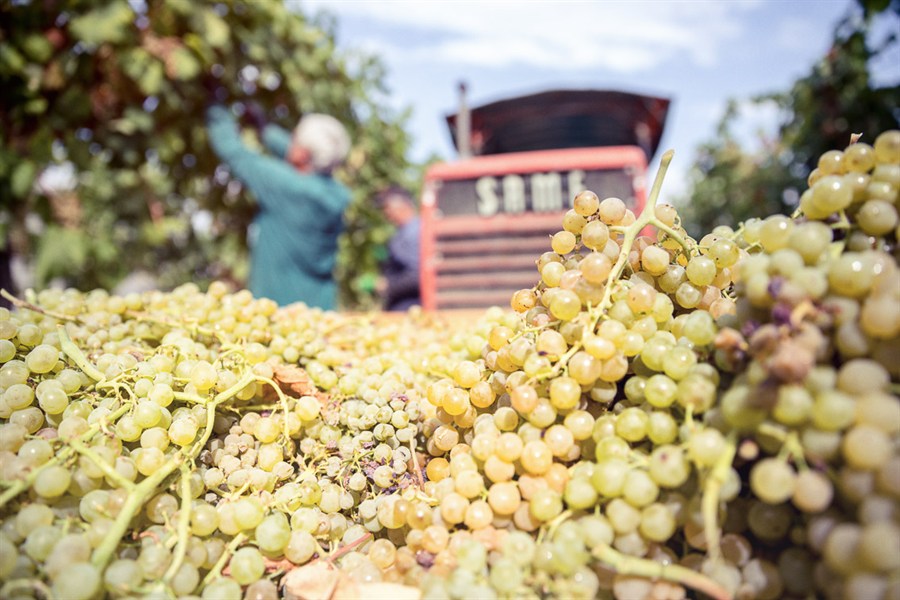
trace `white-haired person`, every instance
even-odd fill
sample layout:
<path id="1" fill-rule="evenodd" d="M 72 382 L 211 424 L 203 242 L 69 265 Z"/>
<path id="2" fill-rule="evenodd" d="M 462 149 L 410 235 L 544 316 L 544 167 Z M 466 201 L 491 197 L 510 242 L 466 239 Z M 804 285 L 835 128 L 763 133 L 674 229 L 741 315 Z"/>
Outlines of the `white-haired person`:
<path id="1" fill-rule="evenodd" d="M 266 125 L 257 111 L 254 121 L 267 154 L 244 144 L 235 114 L 221 104 L 208 107 L 206 115 L 208 136 L 213 150 L 229 169 L 232 175 L 251 191 L 259 206 L 250 233 L 251 262 L 248 289 L 257 297 L 268 297 L 281 305 L 302 302 L 311 307 L 333 310 L 337 303 L 337 286 L 333 276 L 339 237 L 344 227 L 343 214 L 351 198 L 349 190 L 332 176 L 333 170 L 343 163 L 350 149 L 350 138 L 342 124 L 332 116 L 315 113 L 305 114 L 292 132 L 270 123 Z"/>

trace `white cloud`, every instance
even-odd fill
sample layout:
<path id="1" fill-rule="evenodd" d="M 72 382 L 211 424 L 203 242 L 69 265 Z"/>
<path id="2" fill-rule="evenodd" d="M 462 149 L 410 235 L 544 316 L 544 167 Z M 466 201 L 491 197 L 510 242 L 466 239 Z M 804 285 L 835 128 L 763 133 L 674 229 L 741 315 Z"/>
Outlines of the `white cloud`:
<path id="1" fill-rule="evenodd" d="M 748 100 L 739 103 L 737 108 L 738 112 L 737 118 L 731 125 L 731 132 L 744 147 L 751 151 L 758 151 L 764 149 L 766 145 L 776 139 L 779 125 L 785 116 L 775 101 L 755 102 Z"/>
<path id="2" fill-rule="evenodd" d="M 739 36 L 743 28 L 743 16 L 759 4 L 756 0 L 723 2 L 712 0 L 607 1 L 603 2 L 567 1 L 509 1 L 499 0 L 432 2 L 400 0 L 376 3 L 359 0 L 308 0 L 299 5 L 308 12 L 322 9 L 340 16 L 376 20 L 381 27 L 372 26 L 373 33 L 392 26 L 394 34 L 404 30 L 417 32 L 413 39 L 401 35 L 355 40 L 353 46 L 377 48 L 382 54 L 415 61 L 444 62 L 492 67 L 525 66 L 554 69 L 560 71 L 599 68 L 621 73 L 647 70 L 672 60 L 685 61 L 698 67 L 716 64 L 719 48 Z"/>

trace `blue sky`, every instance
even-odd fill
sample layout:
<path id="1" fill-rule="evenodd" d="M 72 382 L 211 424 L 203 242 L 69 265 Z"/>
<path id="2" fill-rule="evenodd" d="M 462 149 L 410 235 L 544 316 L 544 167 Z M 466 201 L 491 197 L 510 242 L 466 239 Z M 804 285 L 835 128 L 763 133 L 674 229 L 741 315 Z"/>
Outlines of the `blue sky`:
<path id="1" fill-rule="evenodd" d="M 684 191 L 686 173 L 698 144 L 710 138 L 729 98 L 745 99 L 761 93 L 785 90 L 796 79 L 805 75 L 828 48 L 835 24 L 855 6 L 854 0 L 554 0 L 409 1 L 405 0 L 288 0 L 309 14 L 322 9 L 336 17 L 339 47 L 378 54 L 387 68 L 388 102 L 398 108 L 411 107 L 413 114 L 407 126 L 413 139 L 412 158 L 421 161 L 433 153 L 450 160 L 456 157 L 444 119 L 458 108 L 457 84 L 464 80 L 468 83 L 470 105 L 476 106 L 499 99 L 551 89 L 612 89 L 669 97 L 672 102 L 660 150 L 675 148 L 676 154 L 662 197 Z M 748 139 L 761 127 L 772 127 L 774 111 L 747 112 L 742 128 Z M 900 56 L 877 66 L 880 83 L 900 84 Z M 900 21 L 891 17 L 882 23 L 881 31 L 900 30 Z"/>

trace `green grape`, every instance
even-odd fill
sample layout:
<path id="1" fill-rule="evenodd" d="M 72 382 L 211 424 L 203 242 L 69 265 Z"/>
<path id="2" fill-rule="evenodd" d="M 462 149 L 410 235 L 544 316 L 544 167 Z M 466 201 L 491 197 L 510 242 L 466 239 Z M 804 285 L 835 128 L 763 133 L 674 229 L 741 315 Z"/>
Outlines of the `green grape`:
<path id="1" fill-rule="evenodd" d="M 123 441 L 128 442 L 133 442 L 139 440 L 142 433 L 142 429 L 136 422 L 132 415 L 125 415 L 116 422 L 115 429 L 116 436 Z"/>
<path id="2" fill-rule="evenodd" d="M 58 385 L 49 386 L 43 389 L 38 389 L 36 394 L 39 399 L 39 405 L 44 412 L 49 415 L 58 415 L 63 413 L 69 404 L 69 398 L 62 386 Z"/>
<path id="3" fill-rule="evenodd" d="M 53 549 L 45 560 L 44 567 L 50 578 L 55 580 L 63 570 L 73 563 L 82 563 L 89 562 L 91 555 L 91 546 L 87 536 L 83 534 L 71 533 L 65 535 L 54 545 Z"/>
<path id="4" fill-rule="evenodd" d="M 566 268 L 563 264 L 556 262 L 549 262 L 540 269 L 542 282 L 552 288 L 558 287 L 564 274 L 566 273 Z"/>
<path id="5" fill-rule="evenodd" d="M 854 400 L 847 395 L 837 390 L 824 390 L 816 394 L 812 409 L 812 422 L 817 428 L 828 431 L 845 429 L 854 422 L 856 409 Z"/>
<path id="6" fill-rule="evenodd" d="M 609 231 L 607 225 L 601 221 L 590 221 L 584 227 L 581 233 L 581 240 L 585 247 L 595 251 L 602 251 L 609 240 Z"/>
<path id="7" fill-rule="evenodd" d="M 173 576 L 170 584 L 173 590 L 179 597 L 183 597 L 192 593 L 198 586 L 200 582 L 200 573 L 195 565 L 185 562 L 178 569 Z"/>
<path id="8" fill-rule="evenodd" d="M 613 422 L 611 432 L 605 437 L 597 438 L 597 429 L 605 426 L 602 420 L 598 420 L 595 425 L 595 439 L 597 442 L 595 452 L 598 463 L 611 458 L 618 458 L 627 459 L 631 454 L 631 448 L 628 442 L 622 438 L 615 436 L 615 422 Z"/>
<path id="9" fill-rule="evenodd" d="M 597 195 L 593 192 L 589 190 L 585 190 L 578 193 L 573 200 L 573 210 L 579 215 L 583 217 L 590 217 L 598 211 L 600 205 L 600 201 Z"/>
<path id="10" fill-rule="evenodd" d="M 666 505 L 659 503 L 653 503 L 644 507 L 641 512 L 641 521 L 639 527 L 640 534 L 649 540 L 657 542 L 665 542 L 675 533 L 677 525 L 675 518 L 671 511 Z"/>
<path id="11" fill-rule="evenodd" d="M 870 171 L 875 165 L 875 154 L 874 149 L 871 145 L 861 142 L 857 142 L 847 147 L 843 154 L 843 166 L 845 170 L 849 172 L 866 173 Z"/>
<path id="12" fill-rule="evenodd" d="M 43 333 L 37 325 L 30 323 L 24 323 L 18 327 L 17 338 L 19 343 L 27 347 L 33 348 L 39 344 L 43 337 Z"/>
<path id="13" fill-rule="evenodd" d="M 163 451 L 156 447 L 136 449 L 132 455 L 137 471 L 145 476 L 149 476 L 162 468 L 167 459 Z"/>
<path id="14" fill-rule="evenodd" d="M 15 517 L 15 529 L 19 536 L 23 537 L 27 537 L 30 532 L 42 526 L 49 526 L 53 524 L 54 516 L 52 509 L 46 505 L 42 504 L 30 504 L 23 507 Z"/>
<path id="15" fill-rule="evenodd" d="M 0 369 L 0 385 L 7 388 L 15 384 L 25 384 L 30 374 L 30 370 L 22 360 L 14 359 L 5 363 Z"/>
<path id="16" fill-rule="evenodd" d="M 166 407 L 170 405 L 174 398 L 174 392 L 170 384 L 164 383 L 155 383 L 148 396 L 150 400 L 162 407 Z"/>
<path id="17" fill-rule="evenodd" d="M 838 294 L 854 298 L 860 297 L 870 289 L 873 279 L 873 272 L 867 255 L 853 252 L 848 252 L 837 258 L 831 265 L 828 272 L 828 279 L 831 290 Z"/>
<path id="18" fill-rule="evenodd" d="M 265 571 L 265 564 L 262 556 L 257 548 L 250 546 L 244 546 L 236 551 L 229 562 L 231 575 L 235 581 L 242 585 L 247 585 L 259 579 Z"/>
<path id="19" fill-rule="evenodd" d="M 860 562 L 868 569 L 883 573 L 891 573 L 900 568 L 900 551 L 897 547 L 896 541 L 900 538 L 900 527 L 889 521 L 869 524 L 862 528 L 859 541 Z"/>
<path id="20" fill-rule="evenodd" d="M 178 501 L 173 495 L 166 493 L 161 493 L 150 499 L 145 507 L 146 515 L 152 522 L 160 524 L 166 523 L 178 509 Z"/>
<path id="21" fill-rule="evenodd" d="M 492 564 L 490 572 L 490 583 L 499 593 L 514 594 L 524 582 L 524 574 L 521 566 L 515 562 L 514 558 L 505 556 L 500 558 Z"/>
<path id="22" fill-rule="evenodd" d="M 23 383 L 14 383 L 8 386 L 0 397 L 5 404 L 13 411 L 24 409 L 32 404 L 34 397 L 34 391 L 31 386 Z"/>
<path id="23" fill-rule="evenodd" d="M 233 505 L 234 509 L 234 519 L 237 526 L 244 530 L 255 529 L 263 520 L 265 515 L 262 507 L 256 498 L 248 497 L 238 499 Z"/>
<path id="24" fill-rule="evenodd" d="M 50 525 L 39 525 L 28 533 L 22 546 L 24 553 L 33 560 L 38 561 L 44 561 L 47 557 L 60 537 L 60 532 L 57 527 Z"/>
<path id="25" fill-rule="evenodd" d="M 674 418 L 667 412 L 657 411 L 650 412 L 650 416 L 647 429 L 647 436 L 654 444 L 659 445 L 670 443 L 675 441 L 678 436 L 678 425 Z"/>
<path id="26" fill-rule="evenodd" d="M 664 249 L 657 246 L 649 246 L 641 252 L 641 267 L 648 273 L 654 276 L 664 276 L 668 271 L 671 258 L 668 252 Z M 663 291 L 667 291 L 661 284 Z"/>
<path id="27" fill-rule="evenodd" d="M 53 465 L 42 469 L 35 479 L 33 485 L 34 491 L 43 498 L 56 498 L 64 494 L 68 488 L 72 477 L 71 472 L 63 466 Z"/>
<path id="28" fill-rule="evenodd" d="M 197 420 L 192 416 L 188 416 L 180 419 L 173 419 L 168 429 L 168 432 L 171 442 L 179 446 L 187 446 L 196 439 L 199 427 Z"/>
<path id="29" fill-rule="evenodd" d="M 69 598 L 73 600 L 90 600 L 96 597 L 101 592 L 102 586 L 101 571 L 92 564 L 85 562 L 77 562 L 69 565 L 62 570 L 54 580 L 52 588 L 55 597 L 64 598 Z"/>
<path id="30" fill-rule="evenodd" d="M 873 144 L 875 156 L 878 163 L 885 164 L 895 164 L 900 162 L 900 130 L 890 130 L 880 133 Z"/>
<path id="31" fill-rule="evenodd" d="M 716 429 L 708 428 L 693 432 L 687 442 L 687 453 L 689 458 L 699 466 L 704 467 L 709 467 L 715 464 L 720 455 L 724 452 L 726 443 L 725 439 L 722 433 Z"/>
<path id="32" fill-rule="evenodd" d="M 796 473 L 786 462 L 773 458 L 764 458 L 752 466 L 750 473 L 750 488 L 757 497 L 770 504 L 778 504 L 791 498 L 796 488 Z"/>
<path id="33" fill-rule="evenodd" d="M 666 408 L 672 405 L 676 398 L 678 384 L 666 375 L 661 374 L 657 374 L 647 378 L 644 388 L 644 397 L 650 405 L 656 408 Z M 646 359 L 646 354 L 642 355 Z"/>
<path id="34" fill-rule="evenodd" d="M 619 458 L 609 458 L 605 460 L 598 460 L 591 477 L 591 481 L 598 493 L 605 497 L 615 497 L 623 494 L 626 479 L 631 468 L 626 461 Z"/>
<path id="35" fill-rule="evenodd" d="M 790 248 L 799 254 L 807 265 L 813 265 L 818 263 L 832 240 L 832 233 L 830 228 L 823 223 L 816 221 L 809 221 L 797 225 L 790 233 L 788 242 Z"/>
<path id="36" fill-rule="evenodd" d="M 708 256 L 712 258 L 715 262 L 716 267 L 720 269 L 732 267 L 737 262 L 740 257 L 740 251 L 738 245 L 730 239 L 726 238 L 717 238 L 710 246 L 708 250 Z"/>
<path id="37" fill-rule="evenodd" d="M 834 494 L 833 485 L 827 476 L 819 472 L 807 469 L 798 473 L 796 478 L 794 490 L 791 499 L 794 505 L 801 510 L 808 513 L 817 513 L 826 509 L 831 503 Z"/>
<path id="38" fill-rule="evenodd" d="M 560 290 L 553 298 L 550 303 L 549 307 L 551 314 L 556 318 L 565 321 L 571 320 L 579 314 L 581 309 L 581 301 L 574 292 L 567 290 Z"/>
<path id="39" fill-rule="evenodd" d="M 683 484 L 690 474 L 690 467 L 683 450 L 679 447 L 669 444 L 664 444 L 654 449 L 651 454 L 648 466 L 648 471 L 652 479 L 661 487 L 676 488 Z"/>
<path id="40" fill-rule="evenodd" d="M 563 500 L 559 493 L 549 488 L 545 488 L 537 491 L 529 502 L 529 509 L 532 516 L 539 521 L 545 522 L 550 520 L 562 512 L 563 508 Z"/>
<path id="41" fill-rule="evenodd" d="M 573 377 L 562 376 L 553 379 L 550 384 L 550 401 L 555 408 L 564 410 L 574 408 L 577 404 L 581 396 L 581 387 Z"/>
<path id="42" fill-rule="evenodd" d="M 221 577 L 213 580 L 202 589 L 201 596 L 202 600 L 242 600 L 243 594 L 240 584 L 230 577 Z"/>
<path id="43" fill-rule="evenodd" d="M 566 230 L 555 233 L 551 238 L 551 246 L 554 252 L 561 255 L 567 254 L 574 249 L 576 242 L 575 234 Z"/>
<path id="44" fill-rule="evenodd" d="M 563 218 L 563 228 L 567 231 L 577 235 L 581 233 L 587 222 L 586 218 L 573 209 L 569 209 Z"/>
<path id="45" fill-rule="evenodd" d="M 193 504 L 191 511 L 190 520 L 191 531 L 193 535 L 204 537 L 212 534 L 218 528 L 219 516 L 215 508 L 207 503 L 198 501 Z"/>
<path id="46" fill-rule="evenodd" d="M 680 284 L 675 292 L 675 300 L 682 308 L 689 309 L 697 307 L 701 302 L 703 295 L 702 290 L 689 282 L 684 282 Z"/>
<path id="47" fill-rule="evenodd" d="M 0 331 L 0 363 L 5 363 L 15 358 L 16 353 L 16 346 L 9 339 L 2 337 L 3 333 Z M 0 324 L 0 330 L 1 330 L 5 327 L 1 324 Z"/>
<path id="48" fill-rule="evenodd" d="M 18 548 L 4 535 L 0 535 L 0 581 L 4 581 L 8 579 L 15 569 L 19 559 Z"/>
<path id="49" fill-rule="evenodd" d="M 687 376 L 693 366 L 696 364 L 697 360 L 695 353 L 690 349 L 682 346 L 675 346 L 667 353 L 663 359 L 663 367 L 664 373 L 674 381 L 678 381 Z"/>
<path id="50" fill-rule="evenodd" d="M 46 344 L 38 344 L 28 352 L 25 358 L 25 363 L 31 372 L 37 374 L 42 374 L 50 372 L 56 366 L 59 359 L 59 351 L 56 347 Z"/>
<path id="51" fill-rule="evenodd" d="M 801 425 L 808 421 L 813 411 L 814 399 L 807 389 L 798 385 L 785 385 L 778 389 L 776 402 L 772 409 L 772 414 L 777 421 L 786 425 L 794 426 Z"/>
<path id="52" fill-rule="evenodd" d="M 822 553 L 825 562 L 831 569 L 840 574 L 850 574 L 857 564 L 857 560 L 859 545 L 862 529 L 858 524 L 850 523 L 839 523 L 834 526 L 828 534 Z"/>
<path id="53" fill-rule="evenodd" d="M 621 438 L 630 442 L 638 442 L 642 440 L 646 437 L 649 423 L 649 415 L 638 407 L 629 407 L 617 415 L 615 428 L 616 432 Z"/>
<path id="54" fill-rule="evenodd" d="M 713 342 L 717 331 L 714 320 L 708 312 L 704 311 L 693 311 L 686 319 L 681 332 L 696 346 L 705 346 Z"/>
<path id="55" fill-rule="evenodd" d="M 838 150 L 829 150 L 822 154 L 818 160 L 817 167 L 823 175 L 840 174 L 845 170 L 843 163 L 844 153 Z"/>
<path id="56" fill-rule="evenodd" d="M 622 497 L 632 505 L 639 508 L 644 507 L 656 501 L 659 495 L 659 488 L 646 471 L 639 469 L 631 469 L 626 474 L 622 490 Z"/>
<path id="57" fill-rule="evenodd" d="M 711 284 L 715 277 L 717 268 L 714 260 L 706 256 L 700 255 L 691 258 L 686 267 L 685 271 L 688 281 L 698 287 L 703 287 Z"/>
<path id="58" fill-rule="evenodd" d="M 566 504 L 573 509 L 587 509 L 593 507 L 597 500 L 597 492 L 592 483 L 586 478 L 577 478 L 573 477 L 566 484 L 563 496 Z"/>
<path id="59" fill-rule="evenodd" d="M 842 442 L 842 453 L 848 464 L 855 468 L 866 470 L 874 470 L 883 466 L 892 457 L 893 447 L 890 436 L 881 429 L 870 425 L 861 424 L 853 427 L 847 431 Z"/>
<path id="60" fill-rule="evenodd" d="M 759 242 L 765 251 L 771 253 L 786 246 L 790 235 L 794 227 L 794 223 L 788 217 L 781 215 L 772 215 L 763 220 L 759 232 Z"/>
<path id="61" fill-rule="evenodd" d="M 133 416 L 135 424 L 142 429 L 154 427 L 157 425 L 162 417 L 161 407 L 154 402 L 147 400 L 137 402 Z"/>
<path id="62" fill-rule="evenodd" d="M 899 220 L 897 209 L 888 201 L 877 199 L 871 199 L 863 204 L 860 209 L 856 214 L 857 223 L 862 231 L 870 235 L 877 236 L 884 236 L 896 228 Z"/>

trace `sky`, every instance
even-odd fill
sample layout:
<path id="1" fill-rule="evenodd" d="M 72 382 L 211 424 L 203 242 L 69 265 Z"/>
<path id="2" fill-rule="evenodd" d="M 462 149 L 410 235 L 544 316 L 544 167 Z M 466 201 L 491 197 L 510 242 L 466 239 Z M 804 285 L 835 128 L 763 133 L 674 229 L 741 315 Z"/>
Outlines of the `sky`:
<path id="1" fill-rule="evenodd" d="M 435 154 L 447 160 L 457 158 L 444 117 L 457 111 L 459 82 L 467 83 L 469 106 L 476 107 L 493 101 L 553 89 L 596 89 L 617 90 L 670 98 L 671 104 L 660 148 L 650 166 L 650 180 L 664 149 L 676 150 L 662 196 L 677 196 L 686 190 L 686 176 L 698 145 L 712 138 L 729 99 L 746 100 L 756 95 L 787 90 L 793 81 L 807 74 L 828 49 L 836 23 L 855 6 L 854 0 L 478 0 L 380 0 L 287 0 L 308 14 L 321 10 L 335 17 L 338 48 L 379 55 L 386 68 L 387 102 L 392 108 L 413 110 L 407 128 L 413 140 L 410 158 L 420 162 Z M 778 115 L 772 110 L 746 111 L 738 134 L 751 141 L 760 129 L 771 131 Z M 900 84 L 900 59 L 899 55 L 876 66 L 879 84 Z M 900 33 L 900 20 L 892 17 L 882 21 L 879 36 L 890 30 Z"/>

